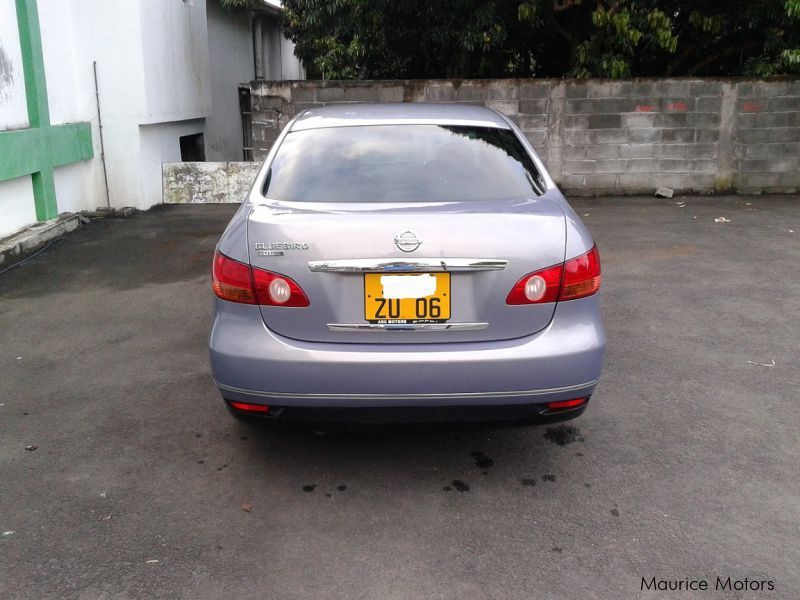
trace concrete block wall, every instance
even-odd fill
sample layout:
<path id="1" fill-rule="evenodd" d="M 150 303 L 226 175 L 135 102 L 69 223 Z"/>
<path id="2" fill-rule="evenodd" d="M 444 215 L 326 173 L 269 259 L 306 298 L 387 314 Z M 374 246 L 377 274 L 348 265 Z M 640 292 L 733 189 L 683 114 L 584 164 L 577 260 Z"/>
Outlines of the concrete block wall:
<path id="1" fill-rule="evenodd" d="M 567 83 L 563 131 L 564 149 L 560 178 L 565 189 L 602 190 L 634 193 L 651 191 L 662 186 L 684 191 L 702 191 L 714 189 L 719 156 L 720 109 L 722 100 L 719 82 L 663 80 L 639 82 Z"/>
<path id="2" fill-rule="evenodd" d="M 790 192 L 800 188 L 800 80 L 771 82 L 755 81 L 739 83 L 735 99 L 735 110 L 736 134 L 734 138 L 735 186 L 744 191 L 754 191 L 765 189 Z"/>
<path id="3" fill-rule="evenodd" d="M 167 204 L 202 203 L 238 203 L 245 199 L 258 172 L 259 164 L 252 162 L 167 162 L 162 164 L 162 180 L 163 202 Z"/>
<path id="4" fill-rule="evenodd" d="M 800 80 L 661 79 L 611 80 L 557 80 L 505 79 L 495 80 L 305 81 L 252 83 L 254 159 L 261 161 L 285 124 L 302 110 L 334 103 L 365 102 L 425 102 L 479 104 L 512 117 L 538 152 L 554 179 L 569 193 L 590 195 L 651 193 L 657 187 L 669 187 L 678 192 L 710 193 L 720 191 L 795 193 L 800 187 Z"/>

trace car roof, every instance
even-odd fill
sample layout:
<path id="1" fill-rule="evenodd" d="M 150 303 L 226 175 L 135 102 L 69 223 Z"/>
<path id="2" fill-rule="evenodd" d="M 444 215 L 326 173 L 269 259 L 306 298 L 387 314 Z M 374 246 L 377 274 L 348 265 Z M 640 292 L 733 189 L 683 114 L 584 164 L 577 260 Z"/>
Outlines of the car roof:
<path id="1" fill-rule="evenodd" d="M 299 114 L 290 131 L 296 131 L 321 128 L 367 125 L 417 124 L 457 125 L 477 126 L 509 129 L 509 125 L 501 115 L 494 111 L 481 106 L 456 104 L 410 103 L 334 104 L 322 107 L 308 109 Z"/>

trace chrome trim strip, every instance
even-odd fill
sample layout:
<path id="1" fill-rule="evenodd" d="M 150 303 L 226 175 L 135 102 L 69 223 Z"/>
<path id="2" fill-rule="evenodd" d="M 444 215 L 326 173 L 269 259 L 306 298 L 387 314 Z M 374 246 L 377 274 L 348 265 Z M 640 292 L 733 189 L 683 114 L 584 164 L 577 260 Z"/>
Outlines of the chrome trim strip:
<path id="1" fill-rule="evenodd" d="M 580 384 L 555 388 L 532 390 L 526 390 L 502 392 L 479 392 L 445 393 L 390 394 L 338 393 L 301 393 L 279 392 L 261 392 L 228 386 L 215 381 L 215 385 L 220 389 L 258 397 L 273 398 L 299 399 L 306 398 L 310 399 L 341 398 L 377 400 L 402 399 L 452 399 L 482 397 L 489 398 L 503 398 L 523 396 L 535 396 L 582 390 L 596 385 L 599 380 L 598 379 Z"/>
<path id="2" fill-rule="evenodd" d="M 441 272 L 484 271 L 503 270 L 507 267 L 508 261 L 500 259 L 462 258 L 416 258 L 412 259 L 349 259 L 310 261 L 307 263 L 311 272 L 347 272 L 354 273 L 377 272 Z"/>
<path id="3" fill-rule="evenodd" d="M 375 332 L 396 331 L 400 332 L 417 331 L 472 331 L 483 330 L 487 328 L 489 324 L 488 322 L 472 322 L 468 323 L 428 323 L 406 324 L 385 324 L 357 323 L 353 324 L 343 323 L 330 323 L 326 325 L 330 331 L 361 332 Z"/>

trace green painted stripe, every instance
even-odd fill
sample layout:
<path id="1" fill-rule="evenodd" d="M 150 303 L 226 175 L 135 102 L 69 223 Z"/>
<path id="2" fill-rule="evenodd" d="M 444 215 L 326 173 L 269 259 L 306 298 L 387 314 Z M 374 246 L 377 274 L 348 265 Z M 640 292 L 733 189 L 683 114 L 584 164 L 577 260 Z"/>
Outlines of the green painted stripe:
<path id="1" fill-rule="evenodd" d="M 52 219 L 58 215 L 53 168 L 92 158 L 93 152 L 91 126 L 87 123 L 80 123 L 51 126 L 49 111 L 43 54 L 37 4 L 37 0 L 16 0 L 16 9 L 24 76 L 29 124 L 29 129 L 0 132 L 0 181 L 31 175 L 37 218 L 42 221 Z"/>
<path id="2" fill-rule="evenodd" d="M 58 213 L 53 170 L 48 168 L 32 174 L 32 183 L 35 202 L 35 209 L 38 221 L 46 221 L 57 217 Z"/>
<path id="3" fill-rule="evenodd" d="M 92 158 L 93 154 L 92 134 L 91 127 L 88 123 L 75 123 L 55 126 L 48 129 L 50 160 L 52 166 L 61 166 Z"/>
<path id="4" fill-rule="evenodd" d="M 16 0 L 16 9 L 24 75 L 29 122 L 31 128 L 49 125 L 49 111 L 47 95 L 44 64 L 37 5 L 37 0 Z"/>
<path id="5" fill-rule="evenodd" d="M 34 173 L 40 169 L 43 140 L 41 129 L 26 129 L 0 132 L 0 156 L 4 157 L 0 163 L 0 181 L 11 179 Z"/>
<path id="6" fill-rule="evenodd" d="M 51 168 L 93 158 L 93 151 L 91 126 L 87 123 L 78 123 L 43 128 L 16 130 L 0 132 L 0 155 L 3 159 L 0 163 L 0 181 L 12 179 L 37 172 L 43 168 Z"/>

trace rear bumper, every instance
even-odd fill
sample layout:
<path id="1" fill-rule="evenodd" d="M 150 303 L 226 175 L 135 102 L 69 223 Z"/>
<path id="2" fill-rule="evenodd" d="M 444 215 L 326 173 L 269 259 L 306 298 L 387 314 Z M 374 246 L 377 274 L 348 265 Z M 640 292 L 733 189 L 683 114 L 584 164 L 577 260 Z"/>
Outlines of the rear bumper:
<path id="1" fill-rule="evenodd" d="M 253 413 L 237 410 L 228 402 L 228 410 L 238 419 L 250 422 L 272 422 L 284 424 L 360 425 L 401 424 L 423 424 L 488 423 L 495 425 L 545 424 L 566 421 L 577 417 L 583 413 L 587 404 L 573 409 L 554 411 L 548 409 L 546 404 L 542 404 L 421 406 L 321 407 L 295 406 L 270 406 L 269 412 L 265 414 Z"/>
<path id="2" fill-rule="evenodd" d="M 210 358 L 215 381 L 225 399 L 283 407 L 342 408 L 484 406 L 533 405 L 591 395 L 602 370 L 606 342 L 600 316 L 598 294 L 581 300 L 559 303 L 550 324 L 543 330 L 531 336 L 511 340 L 488 342 L 417 344 L 343 344 L 302 342 L 280 336 L 266 328 L 257 306 L 238 304 L 217 300 L 214 322 L 210 339 Z"/>

